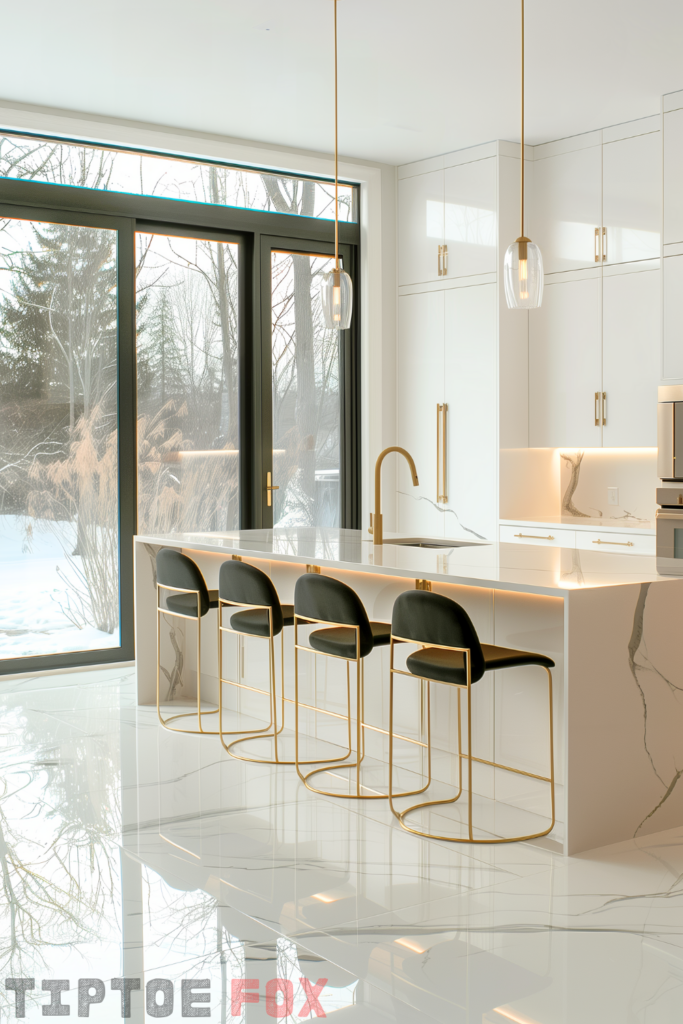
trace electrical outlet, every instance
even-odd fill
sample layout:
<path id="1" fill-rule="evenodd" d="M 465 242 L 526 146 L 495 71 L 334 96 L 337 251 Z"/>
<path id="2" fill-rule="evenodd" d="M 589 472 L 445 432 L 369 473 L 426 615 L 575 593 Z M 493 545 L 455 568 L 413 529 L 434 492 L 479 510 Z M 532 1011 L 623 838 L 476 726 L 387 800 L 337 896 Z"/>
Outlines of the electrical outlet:
<path id="1" fill-rule="evenodd" d="M 619 506 L 619 491 L 618 487 L 607 487 L 608 500 L 608 504 L 614 506 Z"/>

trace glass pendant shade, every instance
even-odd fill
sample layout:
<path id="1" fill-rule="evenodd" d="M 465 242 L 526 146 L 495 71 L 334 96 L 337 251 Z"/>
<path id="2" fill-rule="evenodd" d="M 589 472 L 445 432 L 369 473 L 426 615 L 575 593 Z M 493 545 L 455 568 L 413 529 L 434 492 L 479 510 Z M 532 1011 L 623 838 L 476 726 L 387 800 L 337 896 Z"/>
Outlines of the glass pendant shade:
<path id="1" fill-rule="evenodd" d="M 504 280 L 506 300 L 509 308 L 533 309 L 541 306 L 544 282 L 543 260 L 539 246 L 525 238 L 518 238 L 506 251 L 504 263 Z"/>
<path id="2" fill-rule="evenodd" d="M 331 271 L 323 275 L 321 286 L 321 299 L 325 326 L 331 329 L 344 330 L 349 328 L 351 321 L 353 302 L 353 287 L 351 278 L 345 271 L 341 269 Z"/>

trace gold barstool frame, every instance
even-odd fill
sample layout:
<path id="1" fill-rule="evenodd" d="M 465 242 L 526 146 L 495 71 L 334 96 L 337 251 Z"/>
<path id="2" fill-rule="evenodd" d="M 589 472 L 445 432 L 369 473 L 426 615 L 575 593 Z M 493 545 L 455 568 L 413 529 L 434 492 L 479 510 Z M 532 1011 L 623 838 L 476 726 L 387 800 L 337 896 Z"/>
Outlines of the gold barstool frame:
<path id="1" fill-rule="evenodd" d="M 348 799 L 391 799 L 391 770 L 390 772 L 390 794 L 376 793 L 361 793 L 360 789 L 368 789 L 360 783 L 360 768 L 365 757 L 364 686 L 364 671 L 363 660 L 360 656 L 360 626 L 294 614 L 295 690 L 295 761 L 297 773 L 307 789 L 320 795 Z M 314 761 L 301 761 L 298 756 L 299 746 L 299 705 L 298 654 L 300 650 L 346 662 L 347 672 L 347 700 L 348 752 L 341 758 L 319 758 Z M 299 622 L 305 625 L 321 625 L 331 628 L 354 629 L 356 636 L 356 659 L 350 659 L 320 651 L 298 643 L 298 632 Z M 308 780 L 315 775 L 329 771 L 329 766 L 356 768 L 356 793 L 322 790 L 310 784 Z M 356 760 L 345 763 L 339 763 L 352 756 L 352 730 L 350 710 L 350 662 L 356 660 Z M 430 698 L 428 689 L 427 694 L 427 729 L 428 781 L 422 788 L 395 794 L 400 797 L 418 795 L 426 790 L 432 782 Z M 326 762 L 324 766 L 303 774 L 300 770 L 300 764 L 315 763 Z M 424 747 L 425 743 L 420 743 L 403 736 L 403 741 Z M 310 709 L 311 705 L 302 705 Z"/>
<path id="2" fill-rule="evenodd" d="M 416 646 L 425 646 L 416 640 L 392 635 L 390 642 L 390 698 L 389 721 L 389 802 L 392 812 L 404 830 L 419 836 L 453 842 L 491 845 L 536 839 L 548 835 L 554 828 L 556 819 L 554 755 L 552 672 L 545 666 L 537 666 L 544 669 L 548 675 L 550 776 L 545 777 L 496 762 L 477 757 L 472 754 L 472 706 L 471 649 L 431 643 L 427 647 L 463 653 L 466 669 L 468 706 L 467 729 L 467 754 L 462 753 L 461 718 L 461 697 L 462 685 L 424 677 L 394 667 L 394 643 L 407 643 Z M 393 805 L 393 798 L 404 794 L 393 794 L 393 741 L 394 675 L 400 675 L 429 684 L 433 682 L 449 686 L 457 685 L 458 701 L 458 770 L 459 780 L 458 791 L 455 797 L 414 804 L 400 812 Z M 472 792 L 472 762 L 482 763 L 500 769 L 549 783 L 551 794 L 551 825 L 543 831 L 526 835 L 487 839 L 473 837 Z M 442 835 L 424 831 L 406 824 L 405 817 L 415 810 L 455 803 L 462 794 L 462 759 L 468 761 L 468 838 Z"/>
<path id="3" fill-rule="evenodd" d="M 284 679 L 284 624 L 281 633 L 281 705 L 282 721 L 278 728 L 277 713 L 278 700 L 275 661 L 273 619 L 273 610 L 271 605 L 256 605 L 224 599 L 219 596 L 218 617 L 219 704 L 219 732 L 221 743 L 225 750 L 235 758 L 253 763 L 291 765 L 297 764 L 296 760 L 283 760 L 278 755 L 278 737 L 284 729 L 285 710 Z M 230 633 L 239 637 L 250 636 L 256 639 L 269 640 L 269 680 L 270 718 L 268 725 L 260 729 L 248 730 L 243 729 L 227 731 L 223 729 L 223 684 L 229 684 L 241 689 L 245 689 L 265 696 L 266 691 L 237 681 L 223 678 L 223 633 Z M 260 637 L 255 634 L 247 633 L 224 626 L 222 614 L 224 606 L 233 607 L 248 610 L 263 610 L 268 612 L 269 630 L 268 636 Z M 275 755 L 274 759 L 259 758 L 236 753 L 233 748 L 241 743 L 256 739 L 273 737 Z M 239 738 L 225 744 L 223 736 L 237 735 Z M 318 764 L 320 759 L 298 762 L 305 764 Z M 350 756 L 350 750 L 338 760 Z M 347 694 L 350 713 L 350 693 Z"/>
<path id="4" fill-rule="evenodd" d="M 157 582 L 157 711 L 159 720 L 163 727 L 171 731 L 200 735 L 219 735 L 219 731 L 205 730 L 202 725 L 202 715 L 208 715 L 217 714 L 219 709 L 201 711 L 201 592 L 197 590 L 168 586 Z M 164 719 L 161 713 L 160 689 L 161 627 L 161 614 L 197 622 L 197 711 L 176 714 Z M 159 599 L 161 590 L 166 590 L 181 594 L 192 594 L 196 596 L 197 606 L 197 616 L 189 615 L 162 608 Z M 168 724 L 184 717 L 192 717 L 196 714 L 199 729 L 183 729 Z"/>

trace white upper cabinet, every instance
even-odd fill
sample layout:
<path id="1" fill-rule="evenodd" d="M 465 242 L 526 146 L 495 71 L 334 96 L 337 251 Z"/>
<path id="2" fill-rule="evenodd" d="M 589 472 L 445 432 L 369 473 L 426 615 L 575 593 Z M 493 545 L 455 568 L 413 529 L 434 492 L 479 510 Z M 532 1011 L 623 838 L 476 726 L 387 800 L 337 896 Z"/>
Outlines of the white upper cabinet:
<path id="1" fill-rule="evenodd" d="M 664 234 L 663 244 L 683 243 L 683 108 L 664 112 L 663 121 L 663 158 L 664 162 L 663 175 Z"/>
<path id="2" fill-rule="evenodd" d="M 442 280 L 443 261 L 438 249 L 444 242 L 444 170 L 437 170 L 400 179 L 398 185 L 398 285 L 408 285 Z"/>
<path id="3" fill-rule="evenodd" d="M 602 224 L 602 143 L 598 140 L 595 144 L 554 155 L 535 157 L 533 164 L 532 180 L 526 190 L 529 208 L 527 234 L 541 249 L 546 274 L 587 268 L 596 265 L 596 231 Z"/>
<path id="4" fill-rule="evenodd" d="M 646 134 L 607 143 L 603 147 L 603 253 L 607 264 L 620 263 L 660 258 L 661 194 L 661 136 L 659 130 Z"/>
<path id="5" fill-rule="evenodd" d="M 529 313 L 529 447 L 600 447 L 602 443 L 601 424 L 596 425 L 596 393 L 602 393 L 601 348 L 601 270 L 597 270 L 588 278 L 545 284 L 542 307 Z"/>
<path id="6" fill-rule="evenodd" d="M 603 280 L 603 390 L 606 396 L 605 423 L 603 427 L 603 443 L 605 447 L 657 446 L 656 417 L 660 362 L 660 326 L 661 320 L 660 269 L 647 269 L 639 272 L 610 274 L 606 271 Z"/>
<path id="7" fill-rule="evenodd" d="M 496 158 L 485 159 L 446 168 L 444 174 L 444 240 L 446 247 L 446 276 L 452 278 L 496 272 L 497 235 L 497 219 L 496 215 L 497 195 Z"/>
<path id="8" fill-rule="evenodd" d="M 429 291 L 400 296 L 398 300 L 398 356 L 397 423 L 398 445 L 405 448 L 414 458 L 420 486 L 413 487 L 406 461 L 397 455 L 398 529 L 403 534 L 444 536 L 444 518 L 442 506 L 437 505 L 437 452 L 436 447 L 437 405 L 444 402 L 444 291 Z"/>
<path id="9" fill-rule="evenodd" d="M 497 526 L 495 472 L 497 453 L 496 387 L 497 358 L 496 284 L 482 286 L 456 287 L 445 292 L 444 398 L 447 405 L 447 454 L 445 536 L 467 534 L 494 540 Z"/>

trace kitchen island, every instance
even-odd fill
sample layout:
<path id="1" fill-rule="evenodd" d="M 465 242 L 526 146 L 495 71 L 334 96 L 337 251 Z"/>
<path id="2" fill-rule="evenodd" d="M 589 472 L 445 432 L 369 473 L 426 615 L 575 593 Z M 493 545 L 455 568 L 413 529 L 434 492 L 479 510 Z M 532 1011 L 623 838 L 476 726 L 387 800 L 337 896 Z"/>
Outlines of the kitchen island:
<path id="1" fill-rule="evenodd" d="M 557 787 L 557 825 L 545 844 L 571 854 L 683 824 L 683 580 L 657 576 L 654 556 L 513 544 L 467 544 L 439 540 L 436 548 L 404 546 L 387 537 L 380 548 L 362 531 L 306 528 L 140 536 L 135 539 L 136 647 L 139 704 L 156 703 L 156 553 L 162 545 L 184 551 L 198 563 L 210 588 L 216 588 L 221 562 L 235 554 L 270 574 L 283 602 L 291 602 L 297 577 L 314 567 L 345 582 L 359 593 L 371 618 L 389 621 L 395 597 L 421 580 L 464 605 L 484 642 L 534 651 L 553 657 L 555 764 Z M 548 774 L 546 683 L 538 669 L 519 668 L 486 675 L 473 689 L 473 750 L 477 756 L 506 763 L 532 774 Z M 478 764 L 473 787 L 486 813 L 523 816 L 530 832 L 548 813 L 547 785 Z M 263 691 L 267 683 L 266 643 L 248 640 L 243 649 L 226 652 L 241 688 L 225 686 L 226 708 L 266 724 Z M 184 629 L 168 621 L 162 632 L 162 699 L 164 706 L 189 704 L 196 692 L 193 627 Z M 388 715 L 388 651 L 380 648 L 367 658 L 365 719 L 368 756 L 386 763 Z M 435 686 L 432 698 L 434 777 L 441 785 L 457 782 L 457 715 L 455 695 L 448 686 Z M 344 710 L 339 663 L 306 655 L 301 667 L 318 706 L 339 715 Z M 217 703 L 216 613 L 211 611 L 203 623 L 202 695 Z M 415 689 L 400 700 L 397 731 L 414 738 L 424 710 Z M 293 723 L 293 640 L 289 629 L 285 638 L 286 737 Z"/>

